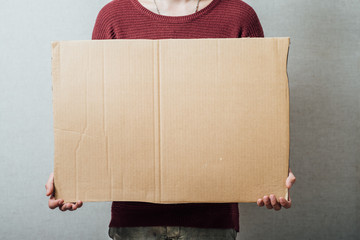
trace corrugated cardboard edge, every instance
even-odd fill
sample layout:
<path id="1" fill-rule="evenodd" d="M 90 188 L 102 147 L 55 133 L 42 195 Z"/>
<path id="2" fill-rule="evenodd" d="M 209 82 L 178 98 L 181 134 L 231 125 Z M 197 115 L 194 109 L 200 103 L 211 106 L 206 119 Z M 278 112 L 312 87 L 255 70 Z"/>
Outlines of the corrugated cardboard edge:
<path id="1" fill-rule="evenodd" d="M 288 131 L 288 163 L 288 170 L 290 166 L 290 91 L 289 84 L 288 65 L 289 54 L 290 44 L 290 38 L 288 37 L 284 39 L 287 39 L 288 43 L 286 58 L 285 65 L 285 71 L 287 82 L 287 102 L 287 107 L 288 115 L 287 113 Z M 290 189 L 286 188 L 285 198 L 288 202 L 289 200 L 289 190 Z"/>
<path id="2" fill-rule="evenodd" d="M 58 81 L 58 79 L 60 79 L 60 54 L 60 42 L 58 41 L 53 41 L 51 42 L 52 50 L 52 74 L 51 72 L 52 78 L 52 91 L 53 89 L 54 82 Z M 55 158 L 54 161 L 54 193 L 53 193 L 56 199 L 57 199 L 56 190 L 56 184 L 55 186 L 56 180 L 56 175 L 55 173 L 57 168 Z M 52 99 L 53 103 L 51 103 L 54 104 L 54 95 L 52 95 L 53 97 Z M 56 153 L 56 147 L 54 150 L 54 156 L 56 156 L 55 151 Z M 54 116 L 54 112 L 55 106 L 53 105 L 53 114 Z M 56 138 L 54 133 L 54 143 L 56 140 Z"/>

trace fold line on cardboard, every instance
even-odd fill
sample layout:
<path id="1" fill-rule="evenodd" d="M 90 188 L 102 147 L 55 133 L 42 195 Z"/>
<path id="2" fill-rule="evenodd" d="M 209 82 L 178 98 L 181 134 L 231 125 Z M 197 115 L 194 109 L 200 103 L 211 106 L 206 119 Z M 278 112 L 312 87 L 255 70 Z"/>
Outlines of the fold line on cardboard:
<path id="1" fill-rule="evenodd" d="M 155 201 L 161 201 L 161 183 L 160 160 L 160 117 L 159 90 L 160 92 L 159 81 L 160 70 L 159 61 L 159 48 L 160 42 L 157 40 L 153 42 L 153 50 L 154 72 L 153 82 L 154 86 L 154 97 L 153 101 L 154 115 L 154 128 L 153 132 L 154 136 L 154 171 L 155 197 L 154 195 Z"/>
<path id="2" fill-rule="evenodd" d="M 105 75 L 105 59 L 106 61 L 105 52 L 105 46 L 103 42 L 102 44 L 102 82 L 103 106 L 103 133 L 105 141 L 105 149 L 107 168 L 107 173 L 110 180 L 110 185 L 109 183 L 110 191 L 110 199 L 113 199 L 112 181 L 111 162 L 109 156 L 108 140 L 107 127 L 107 123 L 106 112 L 107 114 L 106 107 L 106 102 L 105 98 L 106 94 Z"/>
<path id="3" fill-rule="evenodd" d="M 81 135 L 79 140 L 76 145 L 74 155 L 75 153 L 75 184 L 74 182 L 75 190 L 75 197 L 77 200 L 78 196 L 78 189 L 77 191 L 78 186 L 77 181 L 78 183 L 78 177 L 77 173 L 78 167 L 78 152 L 80 144 L 81 140 L 82 141 L 84 133 L 84 129 L 81 130 Z M 86 94 L 85 93 L 85 98 L 87 98 Z M 86 109 L 85 113 L 87 111 L 87 107 Z M 87 99 L 84 101 L 87 102 Z M 86 121 L 87 121 L 86 117 L 85 120 Z M 88 82 L 86 81 L 85 81 L 86 83 Z M 86 115 L 87 117 L 87 114 Z"/>
<path id="4" fill-rule="evenodd" d="M 161 81 L 161 54 L 160 56 L 161 50 L 161 43 L 158 39 L 158 49 L 157 53 L 158 59 L 158 142 L 159 162 L 159 185 L 160 183 L 159 190 L 159 197 L 161 202 L 162 200 L 162 185 L 163 187 L 162 180 L 162 163 L 161 144 L 161 100 L 161 96 L 160 91 L 161 91 L 160 87 Z"/>

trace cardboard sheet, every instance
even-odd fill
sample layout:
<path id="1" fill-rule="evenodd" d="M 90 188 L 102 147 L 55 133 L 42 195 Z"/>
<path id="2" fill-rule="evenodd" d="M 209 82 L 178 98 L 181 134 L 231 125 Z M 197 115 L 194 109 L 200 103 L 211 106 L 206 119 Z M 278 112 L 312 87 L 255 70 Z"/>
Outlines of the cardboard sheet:
<path id="1" fill-rule="evenodd" d="M 285 182 L 288 174 L 289 152 L 289 96 L 287 72 L 287 61 L 289 38 L 227 39 L 112 40 L 52 42 L 53 105 L 55 148 L 54 164 L 56 197 L 69 201 L 136 201 L 160 203 L 212 202 L 253 202 L 267 194 L 288 197 Z"/>

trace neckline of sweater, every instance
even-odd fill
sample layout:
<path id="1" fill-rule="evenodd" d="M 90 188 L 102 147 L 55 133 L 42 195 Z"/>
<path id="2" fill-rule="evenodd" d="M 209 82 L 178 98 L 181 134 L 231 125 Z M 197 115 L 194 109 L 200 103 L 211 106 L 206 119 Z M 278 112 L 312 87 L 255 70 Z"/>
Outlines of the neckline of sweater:
<path id="1" fill-rule="evenodd" d="M 143 13 L 152 18 L 156 20 L 167 22 L 176 23 L 182 23 L 191 21 L 207 13 L 213 9 L 221 0 L 213 0 L 206 6 L 202 9 L 192 14 L 180 16 L 174 16 L 160 15 L 151 11 L 143 6 L 138 0 L 130 0 L 133 4 L 137 10 L 139 10 Z"/>

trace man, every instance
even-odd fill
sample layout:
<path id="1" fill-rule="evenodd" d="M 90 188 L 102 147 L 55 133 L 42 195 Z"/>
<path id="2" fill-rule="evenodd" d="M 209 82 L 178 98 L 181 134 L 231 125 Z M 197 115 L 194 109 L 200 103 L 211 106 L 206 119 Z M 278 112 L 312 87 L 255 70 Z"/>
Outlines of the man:
<path id="1" fill-rule="evenodd" d="M 114 0 L 101 9 L 98 15 L 93 32 L 92 39 L 150 39 L 183 38 L 227 38 L 250 37 L 264 37 L 262 27 L 256 14 L 250 6 L 240 0 Z M 235 239 L 239 228 L 239 220 L 238 203 L 201 203 L 179 204 L 158 204 L 139 202 L 112 202 L 112 216 L 109 231 L 109 236 L 114 239 Z M 282 206 L 288 209 L 292 202 L 280 197 L 278 202 L 274 194 L 258 200 L 257 204 L 271 209 L 280 210 Z M 82 201 L 64 204 L 62 199 L 55 200 L 52 195 L 49 200 L 49 207 L 53 209 L 59 207 L 61 211 L 74 210 L 82 206 Z M 53 175 L 52 173 L 46 186 L 48 196 L 53 194 Z M 285 183 L 289 189 L 295 181 L 294 175 L 289 170 L 289 176 Z"/>

